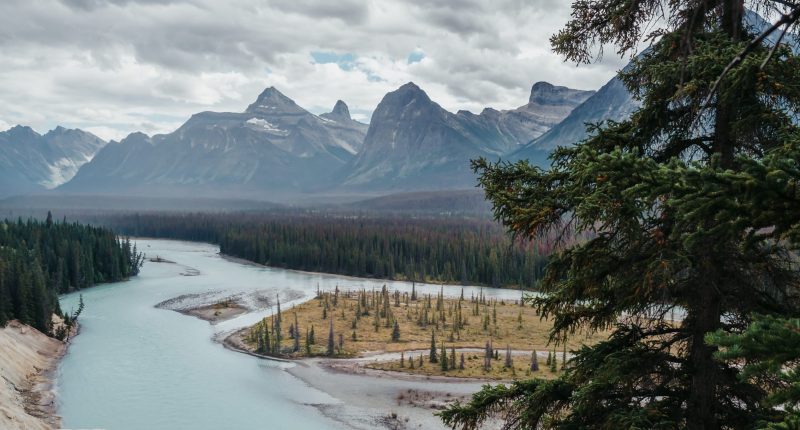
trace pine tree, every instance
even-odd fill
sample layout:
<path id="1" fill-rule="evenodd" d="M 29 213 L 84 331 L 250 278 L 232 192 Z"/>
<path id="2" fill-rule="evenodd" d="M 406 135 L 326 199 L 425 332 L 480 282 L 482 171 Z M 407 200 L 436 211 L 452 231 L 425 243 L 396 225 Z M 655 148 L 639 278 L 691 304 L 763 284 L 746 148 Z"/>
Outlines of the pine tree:
<path id="1" fill-rule="evenodd" d="M 335 351 L 334 350 L 334 337 L 333 318 L 332 318 L 328 321 L 330 322 L 329 326 L 329 330 L 327 348 L 327 355 L 329 356 L 333 356 Z"/>
<path id="2" fill-rule="evenodd" d="M 75 311 L 71 317 L 72 322 L 73 321 L 77 321 L 79 316 L 81 315 L 85 307 L 85 304 L 81 293 L 79 296 L 79 302 L 78 307 Z"/>
<path id="3" fill-rule="evenodd" d="M 451 370 L 456 368 L 456 356 L 455 349 L 452 345 L 451 348 L 449 359 L 450 359 L 449 365 L 449 369 L 451 369 Z"/>
<path id="4" fill-rule="evenodd" d="M 431 342 L 429 354 L 429 362 L 432 363 L 437 363 L 438 361 L 436 347 L 436 342 L 435 335 L 434 331 L 431 331 Z"/>
<path id="5" fill-rule="evenodd" d="M 300 349 L 300 342 L 299 338 L 300 338 L 299 328 L 297 314 L 295 311 L 294 315 L 295 319 L 294 326 L 294 335 L 293 337 L 294 341 L 293 348 L 293 352 L 297 353 Z"/>
<path id="6" fill-rule="evenodd" d="M 400 364 L 400 368 L 404 368 L 405 367 L 404 360 L 404 354 L 401 350 Z M 412 362 L 413 364 L 413 359 Z"/>
<path id="7" fill-rule="evenodd" d="M 488 340 L 485 345 L 484 356 L 484 361 L 483 365 L 484 371 L 488 372 L 491 368 L 492 352 L 492 348 L 491 344 Z"/>
<path id="8" fill-rule="evenodd" d="M 574 2 L 570 22 L 551 39 L 555 51 L 578 63 L 589 62 L 602 44 L 615 44 L 621 54 L 632 54 L 647 35 L 652 45 L 620 73 L 620 80 L 642 105 L 628 120 L 591 126 L 588 139 L 554 151 L 549 169 L 536 168 L 526 161 L 510 164 L 478 160 L 473 164 L 497 218 L 520 238 L 539 238 L 557 230 L 556 240 L 566 245 L 552 256 L 539 286 L 542 295 L 531 300 L 540 316 L 553 320 L 550 341 L 564 344 L 574 333 L 611 328 L 608 339 L 576 351 L 569 367 L 553 382 L 524 382 L 508 387 L 487 387 L 467 404 L 455 405 L 441 414 L 445 425 L 472 429 L 491 416 L 500 416 L 518 428 L 650 428 L 658 416 L 658 427 L 695 429 L 751 428 L 782 420 L 787 413 L 766 403 L 770 387 L 780 382 L 743 380 L 743 366 L 715 359 L 716 346 L 704 341 L 710 333 L 737 334 L 750 324 L 754 312 L 784 317 L 798 314 L 793 298 L 798 275 L 791 254 L 800 238 L 796 194 L 793 188 L 799 179 L 800 139 L 796 120 L 800 107 L 800 59 L 786 46 L 775 45 L 784 29 L 797 29 L 800 7 L 794 1 L 758 0 L 747 5 L 758 10 L 778 10 L 776 25 L 747 26 L 744 0 L 658 2 L 599 0 Z M 667 318 L 676 306 L 686 315 L 674 325 Z M 586 239 L 568 242 L 577 233 Z"/>
<path id="9" fill-rule="evenodd" d="M 443 341 L 441 344 L 441 349 L 440 366 L 442 371 L 445 372 L 448 370 L 449 365 L 449 361 L 447 355 L 447 351 Z"/>
<path id="10" fill-rule="evenodd" d="M 465 357 L 463 351 L 460 355 L 459 369 L 462 370 L 464 370 L 465 366 Z"/>
<path id="11" fill-rule="evenodd" d="M 534 349 L 531 356 L 531 363 L 530 368 L 531 372 L 536 372 L 539 370 L 538 359 L 537 354 L 535 349 Z"/>
<path id="12" fill-rule="evenodd" d="M 281 354 L 281 346 L 282 336 L 281 329 L 282 317 L 279 297 L 278 297 L 276 293 L 277 305 L 277 310 L 275 316 L 273 317 L 274 329 L 274 333 L 273 337 L 274 339 L 274 343 L 273 354 Z"/>
<path id="13" fill-rule="evenodd" d="M 706 337 L 710 343 L 721 348 L 716 355 L 718 359 L 735 364 L 746 363 L 739 378 L 756 385 L 766 381 L 779 381 L 779 383 L 765 400 L 765 405 L 773 408 L 786 410 L 786 414 L 780 423 L 772 424 L 769 429 L 781 430 L 797 428 L 797 424 L 800 423 L 800 411 L 796 407 L 800 402 L 800 393 L 796 389 L 800 384 L 800 318 L 785 318 L 759 314 L 743 333 L 729 333 L 721 330 Z"/>
<path id="14" fill-rule="evenodd" d="M 510 345 L 507 345 L 506 352 L 505 356 L 504 367 L 509 368 L 513 367 L 513 362 L 511 352 Z"/>
<path id="15" fill-rule="evenodd" d="M 398 342 L 400 339 L 400 330 L 398 322 L 395 319 L 394 323 L 391 336 L 391 340 L 394 342 Z"/>

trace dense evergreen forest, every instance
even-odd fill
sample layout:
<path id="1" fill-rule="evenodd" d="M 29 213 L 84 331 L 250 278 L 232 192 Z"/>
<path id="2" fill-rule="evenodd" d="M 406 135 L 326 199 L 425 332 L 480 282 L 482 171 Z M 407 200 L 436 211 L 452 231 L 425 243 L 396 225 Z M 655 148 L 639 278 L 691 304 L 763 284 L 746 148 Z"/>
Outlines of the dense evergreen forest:
<path id="1" fill-rule="evenodd" d="M 129 240 L 121 240 L 109 229 L 65 222 L 53 222 L 50 216 L 44 221 L 30 220 L 0 221 L 0 327 L 13 318 L 47 333 L 53 334 L 51 328 L 51 316 L 55 313 L 64 315 L 59 308 L 58 294 L 82 289 L 98 283 L 119 281 L 138 274 L 143 258 Z"/>
<path id="2" fill-rule="evenodd" d="M 489 220 L 458 218 L 407 218 L 380 216 L 353 216 L 300 213 L 240 213 L 236 214 L 166 214 L 122 215 L 103 218 L 101 222 L 126 235 L 204 241 L 219 244 L 222 253 L 267 265 L 285 268 L 379 278 L 488 285 L 492 286 L 533 288 L 542 270 L 552 246 L 549 242 L 512 241 L 499 225 Z"/>

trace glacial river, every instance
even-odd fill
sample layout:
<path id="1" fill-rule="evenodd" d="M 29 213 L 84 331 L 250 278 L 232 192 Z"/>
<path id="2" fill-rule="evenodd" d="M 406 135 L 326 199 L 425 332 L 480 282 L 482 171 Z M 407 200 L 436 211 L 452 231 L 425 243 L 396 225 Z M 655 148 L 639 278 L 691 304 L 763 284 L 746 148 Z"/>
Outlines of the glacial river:
<path id="1" fill-rule="evenodd" d="M 336 405 L 339 400 L 286 372 L 293 364 L 261 359 L 227 350 L 215 339 L 235 329 L 248 325 L 274 311 L 269 307 L 214 325 L 196 318 L 153 306 L 163 301 L 186 294 L 200 294 L 207 298 L 235 295 L 257 307 L 259 298 L 281 296 L 282 310 L 313 297 L 317 288 L 332 290 L 336 285 L 344 289 L 378 289 L 385 283 L 389 288 L 410 291 L 411 283 L 385 281 L 300 272 L 242 264 L 222 258 L 214 245 L 164 240 L 139 239 L 136 244 L 149 257 L 159 256 L 175 263 L 146 262 L 139 276 L 129 281 L 102 285 L 82 291 L 86 307 L 80 318 L 81 332 L 73 340 L 57 371 L 56 384 L 58 411 L 66 428 L 149 429 L 313 429 L 350 428 L 348 424 L 321 414 L 319 405 Z M 519 291 L 483 289 L 485 295 L 513 300 L 519 298 Z M 78 294 L 61 297 L 62 310 L 77 308 Z M 438 293 L 439 285 L 416 285 L 421 293 Z M 445 287 L 445 294 L 454 296 L 460 293 L 461 286 Z M 465 287 L 465 295 L 477 294 L 479 288 Z"/>

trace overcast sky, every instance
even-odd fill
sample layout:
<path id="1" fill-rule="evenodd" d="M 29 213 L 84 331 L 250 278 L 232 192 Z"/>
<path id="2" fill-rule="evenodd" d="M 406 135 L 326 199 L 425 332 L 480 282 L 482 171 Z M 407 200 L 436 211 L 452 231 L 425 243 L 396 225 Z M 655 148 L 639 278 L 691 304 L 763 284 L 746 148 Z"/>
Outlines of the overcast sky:
<path id="1" fill-rule="evenodd" d="M 338 98 L 345 101 L 356 119 L 366 122 L 384 94 L 412 80 L 447 110 L 467 109 L 477 113 L 487 106 L 506 110 L 526 103 L 532 83 L 542 80 L 581 89 L 598 89 L 627 61 L 607 55 L 602 63 L 577 67 L 551 52 L 548 38 L 569 19 L 568 0 L 370 0 L 1 0 L 0 5 L 0 130 L 16 124 L 29 125 L 41 133 L 58 125 L 87 129 L 106 139 L 118 139 L 136 130 L 151 134 L 172 131 L 196 111 L 242 111 L 265 87 L 274 86 L 313 113 L 329 112 Z"/>

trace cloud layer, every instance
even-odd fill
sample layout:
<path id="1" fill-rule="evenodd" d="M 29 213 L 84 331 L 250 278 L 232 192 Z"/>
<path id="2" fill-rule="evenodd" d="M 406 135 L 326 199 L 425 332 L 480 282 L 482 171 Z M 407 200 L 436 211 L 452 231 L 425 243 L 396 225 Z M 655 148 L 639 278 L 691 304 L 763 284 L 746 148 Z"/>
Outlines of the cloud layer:
<path id="1" fill-rule="evenodd" d="M 366 122 L 383 95 L 408 81 L 414 81 L 446 109 L 480 111 L 483 107 L 510 108 L 525 104 L 531 84 L 540 80 L 581 89 L 595 89 L 607 81 L 625 60 L 610 58 L 596 65 L 575 67 L 551 52 L 548 39 L 569 18 L 569 2 L 558 0 L 449 0 L 366 1 L 348 0 L 296 0 L 290 1 L 228 0 L 3 0 L 0 9 L 0 127 L 21 123 L 43 132 L 57 125 L 85 128 L 105 138 L 119 138 L 136 130 L 150 134 L 171 131 L 197 111 L 242 111 L 265 87 L 273 85 L 316 114 L 330 110 L 338 98 L 346 101 L 355 117 Z"/>

